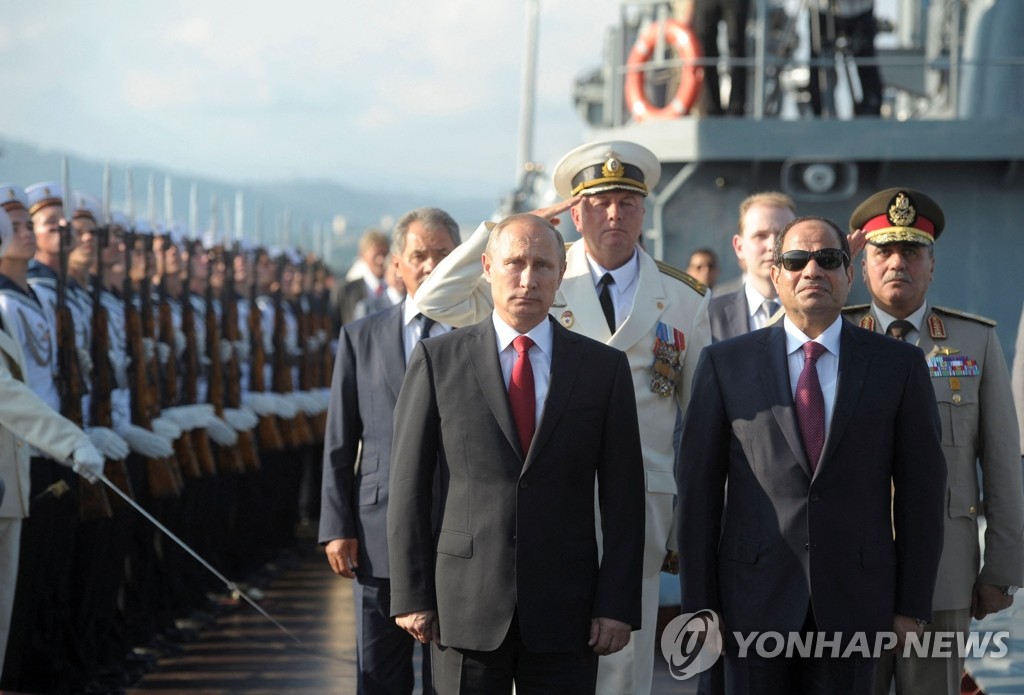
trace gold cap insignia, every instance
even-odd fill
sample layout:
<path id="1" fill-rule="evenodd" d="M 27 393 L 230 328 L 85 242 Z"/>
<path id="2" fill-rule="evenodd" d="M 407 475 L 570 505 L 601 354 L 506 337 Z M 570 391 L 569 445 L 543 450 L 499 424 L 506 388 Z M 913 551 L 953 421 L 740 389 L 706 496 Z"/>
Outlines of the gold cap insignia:
<path id="1" fill-rule="evenodd" d="M 917 217 L 917 211 L 908 195 L 903 192 L 899 192 L 892 201 L 888 209 L 888 216 L 890 223 L 896 226 L 907 227 L 912 226 Z"/>
<path id="2" fill-rule="evenodd" d="M 601 172 L 604 177 L 609 178 L 619 178 L 623 176 L 623 167 L 620 161 L 614 157 L 610 157 L 602 166 Z"/>

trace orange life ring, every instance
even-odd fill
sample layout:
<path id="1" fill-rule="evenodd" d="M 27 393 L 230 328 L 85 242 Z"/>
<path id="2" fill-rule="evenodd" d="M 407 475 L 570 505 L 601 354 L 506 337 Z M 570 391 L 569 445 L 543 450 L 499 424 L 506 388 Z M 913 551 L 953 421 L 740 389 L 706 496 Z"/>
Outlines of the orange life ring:
<path id="1" fill-rule="evenodd" d="M 663 107 L 653 106 L 644 94 L 645 72 L 641 67 L 653 57 L 659 34 L 663 32 L 667 44 L 672 46 L 681 59 L 691 61 L 701 59 L 702 53 L 699 41 L 689 26 L 670 18 L 663 22 L 652 22 L 639 35 L 628 57 L 624 91 L 627 106 L 634 120 L 677 118 L 689 112 L 697 96 L 703 78 L 703 69 L 695 64 L 685 65 L 680 69 L 679 84 L 674 97 Z"/>

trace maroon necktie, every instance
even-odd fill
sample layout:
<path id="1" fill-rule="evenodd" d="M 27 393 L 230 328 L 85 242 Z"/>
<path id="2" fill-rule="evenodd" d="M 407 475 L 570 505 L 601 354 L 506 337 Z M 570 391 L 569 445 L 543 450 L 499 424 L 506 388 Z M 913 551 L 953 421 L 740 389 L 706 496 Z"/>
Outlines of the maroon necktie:
<path id="1" fill-rule="evenodd" d="M 827 350 L 822 344 L 809 341 L 802 346 L 805 358 L 804 365 L 797 382 L 795 400 L 797 418 L 812 474 L 818 465 L 825 438 L 825 416 L 824 399 L 816 368 L 817 359 Z"/>
<path id="2" fill-rule="evenodd" d="M 518 357 L 513 367 L 508 390 L 510 403 L 524 456 L 528 451 L 534 434 L 535 424 L 536 400 L 533 371 L 528 352 L 535 342 L 527 336 L 521 334 L 512 341 Z"/>

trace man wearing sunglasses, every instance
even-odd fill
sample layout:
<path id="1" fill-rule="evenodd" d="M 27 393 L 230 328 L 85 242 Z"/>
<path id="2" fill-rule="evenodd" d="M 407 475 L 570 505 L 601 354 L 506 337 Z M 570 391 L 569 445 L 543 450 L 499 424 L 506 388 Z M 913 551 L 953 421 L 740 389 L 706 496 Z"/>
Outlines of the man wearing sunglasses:
<path id="1" fill-rule="evenodd" d="M 844 309 L 845 317 L 864 328 L 917 345 L 924 352 L 942 422 L 942 446 L 949 472 L 944 519 L 944 541 L 932 606 L 934 618 L 926 630 L 966 633 L 971 621 L 1008 608 L 1024 576 L 1024 544 L 1021 537 L 1024 514 L 1018 428 L 1007 366 L 992 320 L 929 304 L 926 297 L 935 267 L 933 245 L 944 229 L 944 216 L 938 204 L 922 192 L 893 188 L 876 193 L 854 210 L 849 227 L 863 230 L 867 243 L 860 268 L 873 302 Z M 877 671 L 877 693 L 887 693 L 895 676 L 898 693 L 958 693 L 964 660 L 954 653 L 950 658 L 884 657 Z M 980 554 L 977 520 L 983 509 L 986 522 L 984 557 Z"/>
<path id="2" fill-rule="evenodd" d="M 941 548 L 945 469 L 940 442 L 939 416 L 930 395 L 928 374 L 920 350 L 843 322 L 840 313 L 853 281 L 849 241 L 833 221 L 803 216 L 783 227 L 776 240 L 771 276 L 786 317 L 765 328 L 705 347 L 697 366 L 691 398 L 701 405 L 686 412 L 677 471 L 683 613 L 710 609 L 719 614 L 725 639 L 726 693 L 871 693 L 876 659 L 863 649 L 841 656 L 854 639 L 874 645 L 879 633 L 893 632 L 897 642 L 931 618 L 931 600 Z M 759 651 L 749 637 L 771 632 L 838 642 L 838 651 L 820 648 L 807 655 Z M 890 480 L 898 491 L 891 503 Z"/>

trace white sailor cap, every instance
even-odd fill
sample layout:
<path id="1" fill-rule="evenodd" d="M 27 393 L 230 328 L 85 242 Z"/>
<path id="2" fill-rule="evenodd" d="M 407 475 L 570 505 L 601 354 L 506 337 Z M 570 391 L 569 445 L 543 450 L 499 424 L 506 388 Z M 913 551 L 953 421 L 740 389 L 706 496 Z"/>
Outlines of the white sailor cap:
<path id="1" fill-rule="evenodd" d="M 119 227 L 124 230 L 128 230 L 130 226 L 130 220 L 124 212 L 117 210 L 113 210 L 111 213 L 111 225 Z"/>
<path id="2" fill-rule="evenodd" d="M 62 205 L 63 201 L 63 196 L 61 184 L 54 182 L 41 182 L 29 186 L 24 190 L 29 204 L 28 209 L 29 214 L 33 215 L 41 209 L 48 206 L 55 205 Z"/>
<path id="3" fill-rule="evenodd" d="M 148 219 L 144 218 L 137 218 L 134 224 L 133 231 L 138 235 L 153 235 L 153 228 Z"/>
<path id="4" fill-rule="evenodd" d="M 13 224 L 6 210 L 0 206 L 0 256 L 4 253 L 13 237 Z"/>
<path id="5" fill-rule="evenodd" d="M 650 150 L 638 144 L 626 141 L 607 141 L 581 145 L 564 156 L 555 167 L 553 178 L 556 190 L 562 198 L 569 198 L 577 194 L 590 195 L 613 190 L 625 190 L 647 195 L 659 181 L 661 172 L 660 162 Z"/>
<path id="6" fill-rule="evenodd" d="M 100 201 L 93 196 L 77 191 L 72 194 L 73 219 L 86 218 L 90 218 L 98 224 L 102 224 L 102 210 Z"/>
<path id="7" fill-rule="evenodd" d="M 6 210 L 24 209 L 27 211 L 29 206 L 27 197 L 24 189 L 13 184 L 0 184 L 0 205 Z"/>

